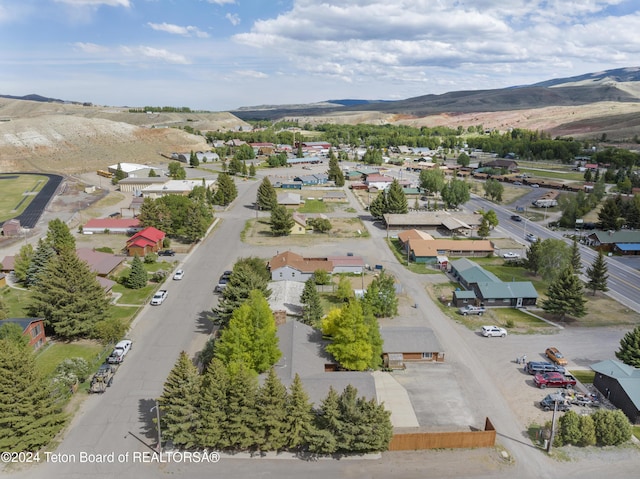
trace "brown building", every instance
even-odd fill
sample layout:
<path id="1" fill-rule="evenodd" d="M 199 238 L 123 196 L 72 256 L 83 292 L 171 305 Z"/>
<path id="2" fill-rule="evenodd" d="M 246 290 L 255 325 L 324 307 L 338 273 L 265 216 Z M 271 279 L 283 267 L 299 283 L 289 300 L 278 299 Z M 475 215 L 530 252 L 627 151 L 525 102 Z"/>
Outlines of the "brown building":
<path id="1" fill-rule="evenodd" d="M 129 256 L 135 256 L 136 254 L 140 257 L 144 257 L 146 254 L 155 253 L 161 249 L 165 237 L 165 233 L 153 227 L 147 227 L 130 237 L 127 241 L 126 248 Z"/>
<path id="2" fill-rule="evenodd" d="M 12 237 L 21 236 L 22 232 L 20 221 L 16 219 L 11 219 L 4 222 L 2 226 L 2 232 L 4 236 L 8 237 Z"/>
<path id="3" fill-rule="evenodd" d="M 38 349 L 46 343 L 46 337 L 44 329 L 44 318 L 9 318 L 0 322 L 0 325 L 7 323 L 11 323 L 18 324 L 22 329 L 23 335 L 29 337 L 29 345 L 36 350 Z"/>
<path id="4" fill-rule="evenodd" d="M 405 362 L 444 362 L 444 351 L 435 334 L 430 328 L 422 327 L 381 327 L 380 334 L 383 340 L 383 362 L 384 366 L 392 369 L 405 369 Z"/>

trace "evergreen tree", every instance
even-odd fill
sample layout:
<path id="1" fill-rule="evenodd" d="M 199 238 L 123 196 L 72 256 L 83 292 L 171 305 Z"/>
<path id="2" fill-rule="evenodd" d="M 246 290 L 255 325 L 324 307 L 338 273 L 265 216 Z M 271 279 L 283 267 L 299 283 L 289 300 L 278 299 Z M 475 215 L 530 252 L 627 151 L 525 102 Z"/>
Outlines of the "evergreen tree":
<path id="1" fill-rule="evenodd" d="M 300 300 L 303 306 L 303 310 L 302 323 L 315 327 L 322 318 L 323 312 L 319 294 L 315 282 L 314 277 L 313 276 L 306 281 Z"/>
<path id="2" fill-rule="evenodd" d="M 120 163 L 118 163 L 117 166 L 116 172 L 115 172 L 113 177 L 112 178 L 112 184 L 116 185 L 119 181 L 127 177 L 127 175 L 123 170 Z"/>
<path id="3" fill-rule="evenodd" d="M 270 210 L 277 205 L 277 194 L 268 177 L 265 177 L 258 188 L 257 197 L 256 201 L 257 205 L 260 210 Z"/>
<path id="4" fill-rule="evenodd" d="M 188 207 L 187 214 L 184 226 L 182 233 L 187 240 L 194 243 L 204 237 L 210 224 L 211 224 L 213 217 L 208 207 L 203 203 L 192 202 Z"/>
<path id="5" fill-rule="evenodd" d="M 63 400 L 55 396 L 49 385 L 49 381 L 41 376 L 37 367 L 32 349 L 9 338 L 2 338 L 0 342 L 0 450 L 13 452 L 36 451 L 49 443 L 64 426 L 67 417 L 62 413 Z"/>
<path id="6" fill-rule="evenodd" d="M 241 172 L 242 176 L 247 177 L 248 175 L 248 171 L 246 163 L 246 161 L 242 161 L 242 165 Z"/>
<path id="7" fill-rule="evenodd" d="M 288 428 L 287 405 L 287 391 L 275 372 L 271 367 L 263 384 L 258 391 L 256 406 L 257 426 L 256 431 L 259 435 L 258 441 L 260 450 L 267 451 L 278 451 L 286 447 L 289 441 L 287 436 Z"/>
<path id="8" fill-rule="evenodd" d="M 600 228 L 604 230 L 619 230 L 620 226 L 617 219 L 621 216 L 621 212 L 617 202 L 616 202 L 614 198 L 610 198 L 604 201 L 603 205 L 598 214 L 598 219 L 600 224 Z"/>
<path id="9" fill-rule="evenodd" d="M 384 214 L 386 214 L 387 211 L 386 196 L 384 192 L 380 192 L 369 205 L 369 211 L 373 218 L 378 219 L 382 219 Z"/>
<path id="10" fill-rule="evenodd" d="M 609 289 L 607 285 L 607 281 L 609 276 L 607 273 L 608 269 L 604 256 L 600 249 L 597 256 L 591 266 L 587 268 L 586 274 L 588 278 L 587 286 L 593 293 L 594 297 L 597 291 L 607 292 Z"/>
<path id="11" fill-rule="evenodd" d="M 129 275 L 126 279 L 125 284 L 127 288 L 134 289 L 139 289 L 145 287 L 147 284 L 148 279 L 148 275 L 144 267 L 143 263 L 140 259 L 136 253 L 131 263 Z"/>
<path id="12" fill-rule="evenodd" d="M 615 352 L 616 357 L 621 361 L 626 364 L 637 368 L 640 367 L 640 325 L 631 331 L 627 332 L 620 342 L 620 349 Z"/>
<path id="13" fill-rule="evenodd" d="M 388 191 L 386 193 L 386 213 L 395 214 L 404 214 L 408 213 L 408 205 L 405 193 L 397 179 L 394 179 L 389 187 Z"/>
<path id="14" fill-rule="evenodd" d="M 239 259 L 234 266 L 233 271 L 219 301 L 216 309 L 214 310 L 222 324 L 225 325 L 231 317 L 232 313 L 242 305 L 249 297 L 251 290 L 259 290 L 265 298 L 269 297 L 271 292 L 268 288 L 268 283 L 271 278 L 269 273 L 263 261 L 255 257 Z"/>
<path id="15" fill-rule="evenodd" d="M 23 334 L 23 329 L 19 324 L 10 322 L 0 322 L 0 340 L 6 340 L 11 341 L 22 347 L 27 348 L 29 345 L 29 338 Z"/>
<path id="16" fill-rule="evenodd" d="M 49 243 L 56 253 L 60 253 L 63 249 L 67 248 L 75 251 L 76 247 L 76 242 L 67 225 L 60 219 L 57 218 L 49 222 L 46 238 L 46 242 Z"/>
<path id="17" fill-rule="evenodd" d="M 199 426 L 195 432 L 198 446 L 216 449 L 223 448 L 226 442 L 224 438 L 224 426 L 227 421 L 227 393 L 230 381 L 227 369 L 219 360 L 213 359 L 204 373 L 200 390 L 200 399 L 196 401 L 200 407 L 199 413 L 200 417 Z"/>
<path id="18" fill-rule="evenodd" d="M 352 301 L 340 310 L 340 314 L 336 323 L 332 336 L 332 343 L 326 347 L 326 351 L 333 355 L 343 368 L 350 370 L 359 371 L 366 370 L 370 365 L 372 360 L 373 350 L 372 346 L 369 342 L 369 326 L 365 323 L 364 314 L 359 301 Z"/>
<path id="19" fill-rule="evenodd" d="M 196 153 L 192 150 L 191 150 L 190 154 L 190 158 L 189 162 L 190 166 L 195 168 L 199 166 L 200 163 Z"/>
<path id="20" fill-rule="evenodd" d="M 256 176 L 256 170 L 255 166 L 253 162 L 251 162 L 249 168 L 249 177 L 253 177 L 252 178 Z"/>
<path id="21" fill-rule="evenodd" d="M 276 205 L 272 207 L 270 223 L 271 221 L 271 230 L 274 236 L 288 236 L 295 223 L 291 212 L 287 210 L 285 206 L 280 205 Z"/>
<path id="22" fill-rule="evenodd" d="M 79 259 L 74 251 L 64 249 L 59 256 L 51 260 L 39 276 L 39 281 L 34 285 L 32 299 L 28 312 L 31 316 L 44 318 L 46 326 L 59 336 L 67 339 L 83 336 L 88 336 L 97 322 L 106 318 L 109 306 L 108 300 L 102 288 L 87 263 Z"/>
<path id="23" fill-rule="evenodd" d="M 329 165 L 328 174 L 329 180 L 334 182 L 335 185 L 340 187 L 345 185 L 345 181 L 344 174 L 340 168 L 337 157 L 335 155 L 332 148 L 329 151 Z"/>
<path id="24" fill-rule="evenodd" d="M 3 297 L 0 296 L 0 321 L 8 318 L 9 311 L 8 306 L 6 302 Z"/>
<path id="25" fill-rule="evenodd" d="M 25 280 L 26 285 L 30 287 L 35 285 L 39 282 L 41 273 L 42 273 L 49 263 L 56 255 L 55 251 L 48 242 L 41 239 L 39 239 L 37 247 L 27 269 Z"/>
<path id="26" fill-rule="evenodd" d="M 525 266 L 528 270 L 537 275 L 539 271 L 540 267 L 540 249 L 541 241 L 538 239 L 529 246 L 527 253 L 527 257 L 525 261 Z"/>
<path id="27" fill-rule="evenodd" d="M 231 175 L 235 175 L 241 172 L 242 170 L 242 166 L 243 162 L 235 156 L 230 160 L 228 167 L 228 173 Z"/>
<path id="28" fill-rule="evenodd" d="M 573 268 L 575 274 L 579 275 L 582 269 L 581 256 L 578 243 L 574 237 L 571 248 L 570 253 L 570 263 Z"/>
<path id="29" fill-rule="evenodd" d="M 225 448 L 244 450 L 258 446 L 259 438 L 257 432 L 256 399 L 258 386 L 256 375 L 241 363 L 236 363 L 229 368 L 229 382 L 226 399 L 226 420 L 223 426 L 223 443 Z"/>
<path id="30" fill-rule="evenodd" d="M 313 429 L 313 414 L 312 407 L 299 375 L 296 373 L 293 381 L 290 386 L 286 404 L 286 415 L 288 422 L 288 429 L 285 435 L 288 439 L 287 447 L 294 450 L 304 445 Z"/>
<path id="31" fill-rule="evenodd" d="M 277 362 L 281 355 L 278 345 L 275 321 L 268 303 L 260 291 L 254 290 L 249 293 L 249 299 L 232 313 L 228 326 L 223 330 L 222 335 L 216 346 L 215 357 L 221 360 L 227 366 L 233 363 L 242 363 L 255 372 L 261 373 L 267 370 Z"/>
<path id="32" fill-rule="evenodd" d="M 20 248 L 19 253 L 15 255 L 14 260 L 14 274 L 18 282 L 25 282 L 27 277 L 27 272 L 30 265 L 33 257 L 35 253 L 33 246 L 30 244 L 25 244 Z"/>
<path id="33" fill-rule="evenodd" d="M 150 169 L 148 175 L 149 178 L 153 178 L 158 177 L 158 175 L 155 171 L 154 169 Z"/>
<path id="34" fill-rule="evenodd" d="M 237 188 L 233 180 L 229 174 L 225 173 L 219 173 L 217 180 L 217 188 L 213 198 L 215 204 L 223 206 L 229 205 L 238 195 Z"/>
<path id="35" fill-rule="evenodd" d="M 201 377 L 186 352 L 182 351 L 179 356 L 178 360 L 165 381 L 162 394 L 158 401 L 163 414 L 161 420 L 162 431 L 165 438 L 169 439 L 178 447 L 192 448 L 199 445 L 196 435 L 201 426 L 199 405 L 200 399 Z"/>
<path id="36" fill-rule="evenodd" d="M 543 310 L 554 315 L 559 315 L 562 320 L 567 313 L 575 317 L 583 317 L 586 313 L 585 305 L 586 301 L 583 295 L 583 284 L 573 272 L 572 267 L 568 265 L 548 287 L 547 298 L 542 304 Z"/>
<path id="37" fill-rule="evenodd" d="M 316 426 L 308 439 L 310 451 L 322 454 L 330 454 L 335 452 L 338 448 L 337 439 L 343 426 L 340 416 L 339 403 L 339 396 L 331 385 L 328 394 L 321 403 L 320 410 L 316 417 Z"/>

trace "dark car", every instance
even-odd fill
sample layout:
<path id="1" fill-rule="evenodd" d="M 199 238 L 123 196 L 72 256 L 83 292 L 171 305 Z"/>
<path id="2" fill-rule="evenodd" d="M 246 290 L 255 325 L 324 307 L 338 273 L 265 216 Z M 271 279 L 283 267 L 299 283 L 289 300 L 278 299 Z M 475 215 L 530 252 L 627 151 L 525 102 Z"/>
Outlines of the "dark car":
<path id="1" fill-rule="evenodd" d="M 565 373 L 565 368 L 559 365 L 548 362 L 541 361 L 537 362 L 533 361 L 529 361 L 526 365 L 524 369 L 528 374 L 534 375 L 539 373 L 554 372 Z"/>
<path id="2" fill-rule="evenodd" d="M 165 249 L 167 250 L 162 250 L 158 252 L 158 256 L 175 256 L 175 251 L 171 249 Z"/>
<path id="3" fill-rule="evenodd" d="M 568 388 L 572 387 L 576 385 L 576 381 L 574 377 L 569 375 L 565 375 L 561 373 L 555 372 L 547 372 L 549 373 L 536 374 L 534 377 L 534 382 L 539 388 L 543 389 L 549 387 L 561 387 Z"/>
<path id="4" fill-rule="evenodd" d="M 522 221 L 522 217 L 519 215 L 512 215 L 511 218 L 514 221 L 520 222 Z"/>
<path id="5" fill-rule="evenodd" d="M 546 411 L 552 411 L 555 407 L 558 411 L 565 412 L 571 409 L 571 405 L 564 396 L 563 394 L 559 393 L 554 393 L 548 395 L 540 401 L 540 407 Z"/>

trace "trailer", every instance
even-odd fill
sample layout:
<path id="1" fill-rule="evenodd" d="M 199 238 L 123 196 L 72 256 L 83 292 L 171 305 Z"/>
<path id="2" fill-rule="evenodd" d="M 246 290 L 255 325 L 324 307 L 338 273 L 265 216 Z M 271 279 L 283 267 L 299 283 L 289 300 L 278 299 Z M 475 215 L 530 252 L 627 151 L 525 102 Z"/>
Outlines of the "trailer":
<path id="1" fill-rule="evenodd" d="M 118 364 L 110 364 L 106 363 L 101 365 L 97 372 L 96 372 L 92 378 L 89 389 L 89 393 L 97 393 L 101 394 L 105 392 L 107 387 L 111 386 L 113 382 L 113 378 L 118 368 Z"/>
<path id="2" fill-rule="evenodd" d="M 543 208 L 554 207 L 558 205 L 558 201 L 555 199 L 543 198 L 545 199 L 539 199 L 532 202 L 533 207 Z"/>

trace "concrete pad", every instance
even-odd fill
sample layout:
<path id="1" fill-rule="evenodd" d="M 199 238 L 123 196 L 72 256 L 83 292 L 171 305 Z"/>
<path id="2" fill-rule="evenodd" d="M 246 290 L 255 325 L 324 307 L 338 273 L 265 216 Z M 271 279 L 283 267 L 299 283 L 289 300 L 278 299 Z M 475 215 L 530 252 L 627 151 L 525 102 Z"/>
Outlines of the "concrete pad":
<path id="1" fill-rule="evenodd" d="M 374 371 L 373 375 L 375 382 L 378 403 L 384 402 L 385 408 L 391 412 L 391 421 L 393 426 L 398 428 L 403 427 L 418 427 L 419 423 L 415 413 L 408 394 L 405 388 L 389 373 L 378 371 Z"/>

